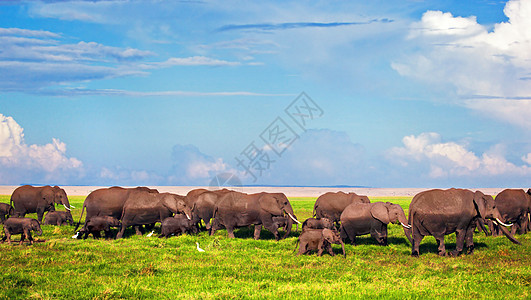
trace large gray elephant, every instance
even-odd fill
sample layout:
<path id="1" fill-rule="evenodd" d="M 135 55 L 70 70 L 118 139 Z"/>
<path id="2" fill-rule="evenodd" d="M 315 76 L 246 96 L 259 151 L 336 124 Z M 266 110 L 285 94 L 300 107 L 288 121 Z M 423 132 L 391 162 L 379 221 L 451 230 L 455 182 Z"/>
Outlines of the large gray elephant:
<path id="1" fill-rule="evenodd" d="M 227 230 L 229 238 L 234 238 L 234 229 L 254 225 L 254 238 L 259 240 L 262 226 L 274 234 L 275 240 L 279 240 L 278 230 L 278 226 L 273 217 L 287 216 L 290 217 L 284 238 L 290 234 L 294 222 L 300 223 L 296 218 L 290 203 L 286 196 L 282 193 L 267 193 L 247 194 L 233 191 L 224 194 L 217 204 L 214 213 L 214 221 L 212 226 L 211 235 L 218 229 L 225 227 Z"/>
<path id="2" fill-rule="evenodd" d="M 474 225 L 477 218 L 491 219 L 504 225 L 500 220 L 501 216 L 494 203 L 494 199 L 490 195 L 486 195 L 479 191 L 473 192 L 469 190 L 459 189 L 452 189 L 444 190 L 436 189 L 421 192 L 413 198 L 409 207 L 409 224 L 412 228 L 413 233 L 412 256 L 418 256 L 420 243 L 424 236 L 431 235 L 435 237 L 438 245 L 438 254 L 442 256 L 447 256 L 444 241 L 444 236 L 456 232 L 456 248 L 450 255 L 457 256 L 462 252 L 466 240 L 467 253 L 472 253 L 474 249 L 473 238 Z M 520 244 L 508 231 L 505 227 L 501 227 L 502 232 L 514 243 Z"/>
<path id="3" fill-rule="evenodd" d="M 387 225 L 390 223 L 398 223 L 402 225 L 406 236 L 412 243 L 410 226 L 406 217 L 404 211 L 400 205 L 395 204 L 388 202 L 377 202 L 375 203 L 354 203 L 346 207 L 340 217 L 341 223 L 340 232 L 343 239 L 349 239 L 354 246 L 356 236 L 369 234 L 381 245 L 387 245 Z"/>
<path id="4" fill-rule="evenodd" d="M 184 213 L 189 220 L 191 220 L 191 208 L 187 206 L 183 196 L 169 193 L 152 193 L 144 191 L 139 191 L 130 193 L 123 206 L 123 209 L 120 221 L 121 221 L 121 228 L 116 238 L 123 238 L 125 230 L 128 226 L 134 226 L 152 224 L 163 221 L 165 219 L 174 215 L 172 214 Z"/>
<path id="5" fill-rule="evenodd" d="M 14 216 L 19 217 L 23 217 L 29 213 L 37 213 L 38 222 L 42 222 L 45 211 L 55 211 L 55 204 L 61 204 L 68 210 L 75 207 L 70 206 L 65 190 L 57 186 L 52 187 L 48 186 L 36 187 L 28 185 L 17 187 L 11 197 L 10 204 L 12 201 L 14 208 Z"/>
<path id="6" fill-rule="evenodd" d="M 341 214 L 345 208 L 349 205 L 353 203 L 370 203 L 370 199 L 366 196 L 362 196 L 352 192 L 346 193 L 340 191 L 336 193 L 332 192 L 328 192 L 318 197 L 314 205 L 313 215 L 317 218 L 327 218 L 338 224 Z"/>
<path id="7" fill-rule="evenodd" d="M 520 234 L 527 234 L 529 221 L 528 217 L 531 212 L 531 188 L 526 192 L 522 189 L 505 189 L 495 197 L 495 204 L 501 215 L 501 221 L 505 223 L 513 223 L 511 234 L 515 234 L 518 229 Z M 498 236 L 501 235 L 499 225 L 492 222 L 488 222 L 489 228 L 494 236 Z"/>
<path id="8" fill-rule="evenodd" d="M 196 224 L 200 224 L 202 220 L 205 224 L 206 229 L 209 233 L 211 230 L 211 220 L 213 216 L 216 205 L 224 194 L 231 192 L 230 190 L 226 189 L 214 191 L 207 191 L 202 193 L 198 195 L 195 201 L 192 205 L 192 221 Z"/>
<path id="9" fill-rule="evenodd" d="M 132 192 L 143 191 L 153 193 L 158 193 L 157 189 L 151 189 L 147 187 L 126 188 L 114 186 L 114 187 L 98 189 L 90 193 L 85 199 L 80 217 L 76 227 L 76 231 L 79 226 L 85 210 L 86 208 L 86 213 L 85 222 L 82 230 L 84 233 L 87 229 L 86 227 L 91 218 L 97 216 L 109 216 L 119 220 L 122 214 L 124 203 Z M 136 228 L 138 233 L 140 232 L 137 226 Z"/>

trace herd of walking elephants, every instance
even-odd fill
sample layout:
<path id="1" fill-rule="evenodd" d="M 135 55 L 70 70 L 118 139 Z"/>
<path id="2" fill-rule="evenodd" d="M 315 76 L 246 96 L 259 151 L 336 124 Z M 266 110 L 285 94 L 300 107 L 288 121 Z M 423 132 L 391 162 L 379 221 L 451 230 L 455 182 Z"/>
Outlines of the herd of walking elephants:
<path id="1" fill-rule="evenodd" d="M 387 224 L 392 223 L 400 224 L 412 247 L 411 256 L 419 256 L 419 243 L 426 236 L 433 236 L 437 242 L 439 256 L 458 255 L 466 249 L 467 255 L 474 251 L 473 236 L 476 229 L 492 235 L 504 235 L 513 243 L 520 244 L 514 236 L 517 232 L 523 235 L 531 230 L 531 189 L 505 189 L 494 198 L 479 191 L 452 188 L 444 190 L 436 189 L 423 191 L 414 196 L 410 204 L 408 218 L 400 205 L 387 202 L 371 202 L 367 196 L 341 192 L 328 192 L 318 197 L 314 205 L 313 216 L 302 223 L 302 230 L 298 238 L 299 254 L 305 254 L 315 250 L 319 256 L 326 251 L 333 256 L 332 244 L 340 244 L 345 255 L 344 241 L 355 244 L 357 236 L 369 234 L 381 245 L 387 245 Z M 250 194 L 224 189 L 214 191 L 203 189 L 192 190 L 185 196 L 169 193 L 161 193 L 147 187 L 126 188 L 120 187 L 111 187 L 94 190 L 85 198 L 74 238 L 87 238 L 89 234 L 98 239 L 102 230 L 107 238 L 114 238 L 111 228 L 119 228 L 115 238 L 123 238 L 127 227 L 133 227 L 137 234 L 143 234 L 144 230 L 153 230 L 155 223 L 160 222 L 160 238 L 185 233 L 193 234 L 205 229 L 212 236 L 217 230 L 225 228 L 230 238 L 235 238 L 234 229 L 254 225 L 254 238 L 259 240 L 262 227 L 269 231 L 279 240 L 279 229 L 283 227 L 284 238 L 290 235 L 293 225 L 300 224 L 287 197 L 282 193 L 263 193 Z M 0 203 L 0 215 L 5 235 L 1 240 L 11 242 L 11 234 L 21 234 L 20 245 L 26 237 L 33 245 L 32 231 L 38 235 L 42 234 L 41 223 L 46 211 L 44 225 L 75 225 L 70 210 L 75 207 L 70 204 L 65 190 L 57 186 L 47 186 L 35 187 L 26 185 L 17 188 L 11 195 L 10 204 Z M 448 253 L 445 248 L 444 236 L 456 232 L 456 249 Z M 55 211 L 55 205 L 63 205 L 67 211 Z M 30 213 L 37 213 L 37 220 L 24 217 Z M 84 213 L 85 217 L 83 226 L 79 229 Z M 510 231 L 505 227 L 512 227 Z"/>

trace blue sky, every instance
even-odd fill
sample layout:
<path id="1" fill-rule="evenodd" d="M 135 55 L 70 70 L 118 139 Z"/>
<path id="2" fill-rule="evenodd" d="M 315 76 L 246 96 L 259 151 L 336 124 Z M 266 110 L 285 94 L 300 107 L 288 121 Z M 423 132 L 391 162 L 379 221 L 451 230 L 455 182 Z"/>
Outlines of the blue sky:
<path id="1" fill-rule="evenodd" d="M 234 1 L 130 1 L 8 1 L 0 3 L 0 184 L 119 185 L 207 185 L 219 174 L 232 173 L 245 184 L 396 187 L 530 187 L 531 171 L 531 1 L 280 1 L 258 2 Z"/>

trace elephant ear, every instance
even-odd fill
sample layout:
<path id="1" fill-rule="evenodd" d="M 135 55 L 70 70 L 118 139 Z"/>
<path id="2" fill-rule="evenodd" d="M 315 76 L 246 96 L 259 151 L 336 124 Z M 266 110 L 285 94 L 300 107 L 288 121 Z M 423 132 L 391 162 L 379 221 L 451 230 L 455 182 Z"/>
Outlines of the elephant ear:
<path id="1" fill-rule="evenodd" d="M 261 209 L 269 213 L 269 214 L 277 216 L 282 215 L 282 212 L 281 207 L 275 196 L 270 194 L 265 194 L 261 196 L 260 195 L 259 201 L 258 199 Z"/>
<path id="2" fill-rule="evenodd" d="M 36 229 L 35 230 L 39 228 L 40 228 L 40 224 L 38 220 L 34 219 L 32 219 L 31 223 L 32 229 Z"/>
<path id="3" fill-rule="evenodd" d="M 385 224 L 389 224 L 390 220 L 389 216 L 389 212 L 385 204 L 383 203 L 375 203 L 371 208 L 370 212 L 373 217 L 378 220 Z"/>
<path id="4" fill-rule="evenodd" d="M 487 206 L 486 208 L 485 198 L 484 200 L 485 195 L 480 191 L 476 191 L 474 194 L 474 196 L 473 200 L 476 208 L 481 218 L 482 217 L 483 218 L 486 214 Z"/>
<path id="5" fill-rule="evenodd" d="M 42 192 L 41 195 L 43 199 L 44 199 L 47 204 L 54 204 L 54 194 L 53 189 L 49 188 L 45 188 Z"/>

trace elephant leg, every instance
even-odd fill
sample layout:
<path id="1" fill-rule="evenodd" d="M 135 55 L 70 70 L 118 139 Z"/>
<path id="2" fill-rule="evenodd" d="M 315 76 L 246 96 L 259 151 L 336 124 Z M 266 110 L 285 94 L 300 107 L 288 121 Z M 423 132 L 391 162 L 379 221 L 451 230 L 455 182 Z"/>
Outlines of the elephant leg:
<path id="1" fill-rule="evenodd" d="M 463 250 L 465 241 L 466 231 L 462 230 L 463 229 L 458 229 L 456 232 L 456 249 L 453 251 L 451 253 L 452 256 L 459 256 Z"/>
<path id="2" fill-rule="evenodd" d="M 327 242 L 327 247 L 326 247 L 328 252 L 331 256 L 335 256 L 335 252 L 334 254 L 332 247 L 332 244 L 328 243 Z"/>
<path id="3" fill-rule="evenodd" d="M 418 257 L 419 255 L 419 249 L 420 243 L 424 237 L 416 226 L 413 226 L 413 234 L 412 253 L 411 255 L 415 257 Z"/>
<path id="4" fill-rule="evenodd" d="M 232 226 L 226 226 L 227 231 L 229 239 L 230 238 L 235 238 L 234 231 L 234 227 Z"/>
<path id="5" fill-rule="evenodd" d="M 444 237 L 445 239 L 444 233 L 438 233 L 440 234 L 435 234 L 433 235 L 436 240 L 438 248 L 438 255 L 441 256 L 447 256 L 446 250 L 445 248 L 445 244 Z"/>
<path id="6" fill-rule="evenodd" d="M 134 226 L 134 227 L 136 235 L 143 235 L 144 233 L 143 226 L 141 225 L 138 225 Z"/>
<path id="7" fill-rule="evenodd" d="M 93 232 L 93 237 L 94 239 L 98 239 L 101 238 L 101 235 L 99 230 Z"/>
<path id="8" fill-rule="evenodd" d="M 299 246 L 299 250 L 297 254 L 297 256 L 302 255 L 304 254 L 305 250 L 305 244 L 304 242 L 300 242 Z"/>
<path id="9" fill-rule="evenodd" d="M 127 224 L 123 223 L 122 222 L 120 229 L 120 230 L 117 234 L 116 238 L 119 239 L 123 238 L 124 232 L 125 234 L 125 229 L 127 228 Z"/>
<path id="10" fill-rule="evenodd" d="M 467 254 L 473 254 L 474 250 L 473 236 L 474 232 L 473 228 L 468 230 L 467 230 L 465 238 L 466 246 L 467 250 Z"/>
<path id="11" fill-rule="evenodd" d="M 44 209 L 38 209 L 37 211 L 37 215 L 39 223 L 43 224 L 42 223 L 42 221 L 44 214 Z"/>
<path id="12" fill-rule="evenodd" d="M 33 245 L 34 243 L 33 236 L 32 238 L 31 232 L 29 229 L 26 235 L 26 236 L 30 242 L 30 245 Z"/>
<path id="13" fill-rule="evenodd" d="M 323 237 L 319 242 L 318 245 L 318 251 L 317 256 L 322 256 L 322 254 L 326 245 L 325 245 L 326 243 Z"/>
<path id="14" fill-rule="evenodd" d="M 254 238 L 255 240 L 259 240 L 260 238 L 261 231 L 262 225 L 263 224 L 256 224 L 254 227 Z"/>

